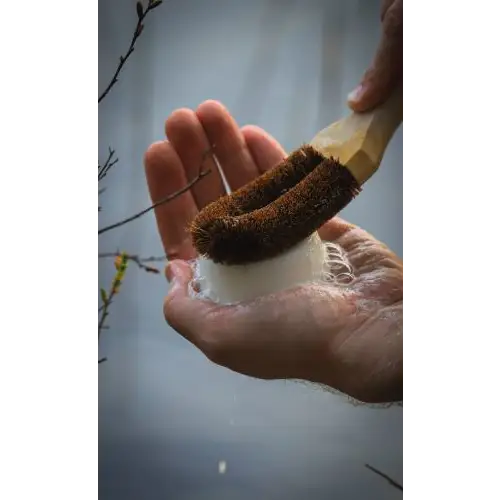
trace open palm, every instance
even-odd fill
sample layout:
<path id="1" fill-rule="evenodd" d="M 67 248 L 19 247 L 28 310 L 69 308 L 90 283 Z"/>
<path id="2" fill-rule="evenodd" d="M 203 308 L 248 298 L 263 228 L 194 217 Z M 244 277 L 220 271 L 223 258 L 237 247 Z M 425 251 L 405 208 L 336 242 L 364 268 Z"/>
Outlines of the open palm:
<path id="1" fill-rule="evenodd" d="M 225 193 L 222 179 L 215 164 L 211 160 L 206 162 L 212 172 L 182 196 L 156 209 L 157 226 L 167 255 L 170 261 L 166 274 L 173 283 L 164 308 L 166 318 L 173 328 L 202 351 L 212 361 L 238 372 L 262 379 L 301 379 L 324 384 L 365 402 L 388 402 L 402 399 L 402 359 L 403 265 L 401 260 L 384 245 L 362 230 L 338 218 L 332 219 L 319 230 L 321 237 L 342 246 L 355 278 L 343 285 L 323 284 L 308 284 L 233 306 L 223 306 L 189 297 L 188 286 L 193 274 L 188 261 L 196 257 L 187 228 L 198 211 Z M 287 155 L 277 141 L 260 128 L 252 126 L 240 128 L 226 109 L 217 101 L 206 101 L 195 111 L 183 109 L 174 112 L 166 121 L 166 140 L 153 144 L 145 155 L 146 174 L 152 201 L 157 201 L 170 192 L 180 189 L 197 174 L 204 152 L 214 144 L 218 162 L 231 189 L 237 189 L 280 162 Z"/>

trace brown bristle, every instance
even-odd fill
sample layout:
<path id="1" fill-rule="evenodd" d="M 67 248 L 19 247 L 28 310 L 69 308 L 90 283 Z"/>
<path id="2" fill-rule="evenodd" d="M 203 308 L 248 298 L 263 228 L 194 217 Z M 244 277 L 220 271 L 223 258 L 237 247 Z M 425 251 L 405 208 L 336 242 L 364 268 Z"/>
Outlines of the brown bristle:
<path id="1" fill-rule="evenodd" d="M 291 248 L 312 234 L 347 205 L 360 192 L 360 186 L 349 170 L 333 159 L 327 158 L 312 147 L 307 145 L 294 152 L 278 165 L 242 188 L 207 205 L 197 216 L 191 224 L 191 232 L 194 246 L 198 252 L 215 262 L 231 265 L 251 263 L 274 257 Z"/>

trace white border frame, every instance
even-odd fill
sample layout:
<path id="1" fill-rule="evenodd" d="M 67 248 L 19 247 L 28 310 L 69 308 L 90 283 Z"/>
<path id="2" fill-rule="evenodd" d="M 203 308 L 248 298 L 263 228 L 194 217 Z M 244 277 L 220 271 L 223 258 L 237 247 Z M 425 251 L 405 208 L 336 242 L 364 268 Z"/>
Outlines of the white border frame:
<path id="1" fill-rule="evenodd" d="M 1 436 L 2 475 L 0 498 L 36 498 L 48 494 L 51 499 L 92 498 L 97 494 L 97 379 L 98 375 L 95 306 L 96 218 L 97 192 L 95 180 L 97 109 L 95 102 L 97 39 L 97 2 L 53 3 L 26 0 L 2 5 L 2 148 L 2 308 L 0 377 L 2 389 Z M 406 268 L 405 339 L 406 379 L 405 459 L 407 499 L 438 498 L 493 498 L 498 490 L 496 456 L 499 444 L 499 415 L 492 402 L 498 393 L 499 283 L 496 237 L 498 231 L 499 163 L 497 152 L 499 140 L 497 81 L 499 25 L 494 2 L 451 2 L 406 2 L 405 55 L 404 235 Z"/>

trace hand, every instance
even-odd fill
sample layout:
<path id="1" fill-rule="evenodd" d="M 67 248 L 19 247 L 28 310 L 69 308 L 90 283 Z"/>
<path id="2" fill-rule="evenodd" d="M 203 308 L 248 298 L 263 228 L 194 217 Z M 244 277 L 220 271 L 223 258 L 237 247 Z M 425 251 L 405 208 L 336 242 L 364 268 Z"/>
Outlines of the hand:
<path id="1" fill-rule="evenodd" d="M 366 232 L 338 218 L 331 220 L 320 229 L 322 239 L 335 242 L 344 248 L 356 276 L 349 286 L 339 288 L 329 284 L 308 284 L 237 306 L 219 306 L 211 302 L 192 298 L 188 295 L 188 285 L 192 277 L 191 267 L 186 261 L 196 256 L 186 228 L 198 210 L 224 193 L 222 181 L 215 165 L 210 163 L 211 173 L 194 186 L 191 191 L 156 209 L 157 224 L 166 253 L 170 261 L 166 274 L 172 285 L 164 305 L 165 317 L 172 327 L 198 348 L 212 361 L 240 373 L 263 379 L 301 379 L 328 385 L 361 401 L 376 403 L 402 400 L 402 364 L 403 265 L 396 255 Z M 174 112 L 166 121 L 167 141 L 152 144 L 145 156 L 146 175 L 153 202 L 180 188 L 197 174 L 203 153 L 213 143 L 218 160 L 231 189 L 237 189 L 281 161 L 286 155 L 280 145 L 262 129 L 251 126 L 239 128 L 227 110 L 219 102 L 209 101 L 201 105 L 195 112 L 185 109 Z"/>
<path id="2" fill-rule="evenodd" d="M 360 84 L 348 95 L 348 103 L 353 110 L 359 112 L 367 111 L 385 101 L 402 79 L 403 75 L 403 0 L 384 0 L 382 4 L 381 16 L 382 22 L 382 37 L 375 57 L 372 64 L 363 77 Z"/>

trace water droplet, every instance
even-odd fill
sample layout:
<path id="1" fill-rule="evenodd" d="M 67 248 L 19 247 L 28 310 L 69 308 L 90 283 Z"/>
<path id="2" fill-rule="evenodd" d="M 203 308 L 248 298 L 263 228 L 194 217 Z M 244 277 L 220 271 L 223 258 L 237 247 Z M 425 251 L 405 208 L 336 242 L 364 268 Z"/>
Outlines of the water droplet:
<path id="1" fill-rule="evenodd" d="M 219 474 L 225 474 L 227 468 L 227 464 L 226 461 L 221 460 L 218 464 L 218 470 Z"/>

